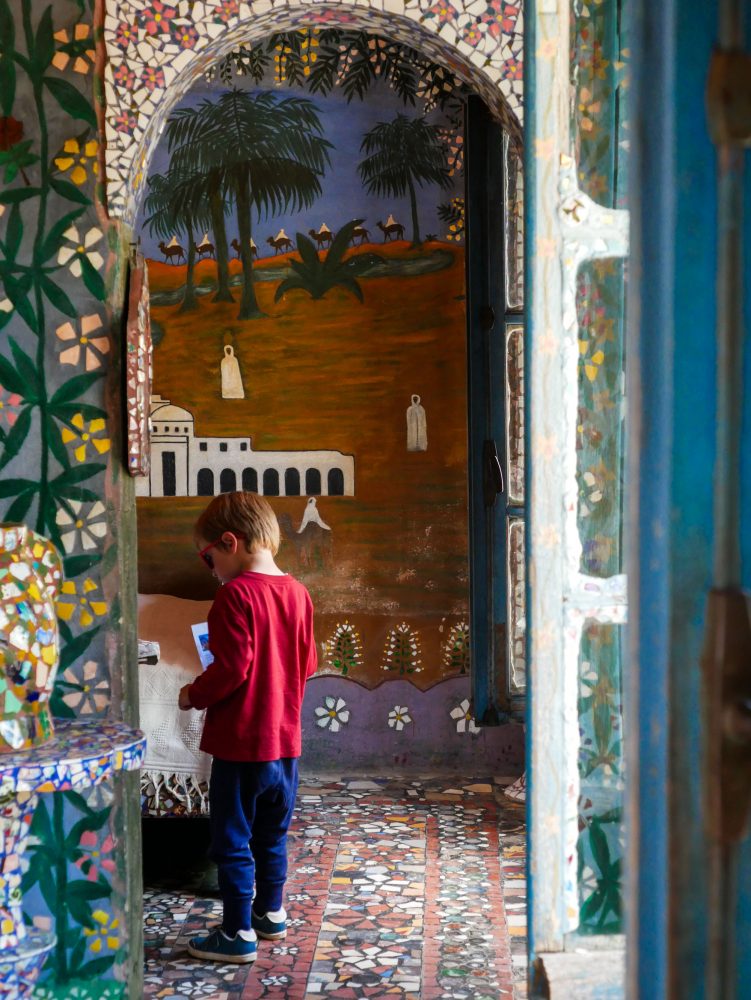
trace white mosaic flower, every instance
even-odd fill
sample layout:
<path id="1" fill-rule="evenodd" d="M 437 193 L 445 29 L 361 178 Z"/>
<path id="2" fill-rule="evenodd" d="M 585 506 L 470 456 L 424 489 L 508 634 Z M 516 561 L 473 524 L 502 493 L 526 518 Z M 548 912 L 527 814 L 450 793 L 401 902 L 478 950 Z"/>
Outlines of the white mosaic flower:
<path id="1" fill-rule="evenodd" d="M 95 270 L 100 270 L 104 263 L 104 259 L 98 251 L 90 249 L 102 239 L 104 233 L 99 229 L 93 226 L 81 239 L 77 226 L 71 226 L 62 234 L 68 245 L 63 245 L 58 252 L 57 262 L 63 266 L 68 265 L 71 272 L 75 277 L 81 277 L 82 269 L 81 258 L 86 257 Z"/>
<path id="2" fill-rule="evenodd" d="M 456 731 L 461 733 L 468 732 L 471 734 L 479 733 L 481 728 L 476 725 L 470 710 L 470 704 L 468 699 L 464 699 L 461 703 L 451 710 L 450 717 L 456 721 Z"/>
<path id="3" fill-rule="evenodd" d="M 395 706 L 389 713 L 388 722 L 389 727 L 394 728 L 399 732 L 408 724 L 412 722 L 412 718 L 408 713 L 408 707 Z"/>
<path id="4" fill-rule="evenodd" d="M 104 504 L 100 501 L 88 505 L 80 501 L 67 501 L 68 510 L 62 507 L 57 511 L 56 522 L 60 530 L 61 539 L 66 553 L 69 554 L 79 548 L 88 551 L 96 548 L 106 533 L 105 512 Z M 83 509 L 88 506 L 87 514 Z"/>
<path id="5" fill-rule="evenodd" d="M 329 728 L 333 732 L 338 732 L 342 725 L 347 724 L 350 716 L 350 712 L 346 707 L 346 702 L 341 698 L 336 698 L 333 696 L 325 696 L 324 701 L 324 706 L 320 706 L 315 709 L 315 713 L 317 717 L 316 724 L 322 728 Z"/>

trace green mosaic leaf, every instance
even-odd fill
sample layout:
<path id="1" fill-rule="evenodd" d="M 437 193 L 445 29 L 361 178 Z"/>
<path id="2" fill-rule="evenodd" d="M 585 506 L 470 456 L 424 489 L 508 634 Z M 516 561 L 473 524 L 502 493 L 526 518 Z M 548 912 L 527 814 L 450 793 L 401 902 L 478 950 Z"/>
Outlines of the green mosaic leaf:
<path id="1" fill-rule="evenodd" d="M 91 882 L 84 879 L 78 879 L 72 881 L 68 884 L 66 897 L 68 901 L 75 899 L 91 901 L 106 898 L 111 895 L 112 891 L 111 885 L 101 880 Z"/>
<path id="2" fill-rule="evenodd" d="M 106 292 L 104 282 L 100 274 L 94 267 L 86 256 L 81 256 L 80 261 L 82 269 L 82 277 L 87 288 L 98 300 L 103 301 L 106 296 Z"/>
<path id="3" fill-rule="evenodd" d="M 66 214 L 53 225 L 47 234 L 39 254 L 38 263 L 43 263 L 56 253 L 60 246 L 64 234 L 69 227 L 83 214 L 84 208 L 78 208 Z"/>
<path id="4" fill-rule="evenodd" d="M 77 970 L 77 975 L 82 978 L 91 979 L 96 979 L 109 969 L 114 964 L 115 956 L 105 956 L 91 960 Z M 102 995 L 98 993 L 92 994 L 92 997 Z"/>
<path id="5" fill-rule="evenodd" d="M 77 90 L 73 85 L 64 80 L 51 77 L 44 77 L 44 83 L 51 94 L 63 110 L 74 119 L 86 121 L 93 128 L 97 127 L 96 115 L 92 106 L 84 95 Z"/>
<path id="6" fill-rule="evenodd" d="M 50 406 L 54 407 L 62 403 L 67 403 L 86 393 L 98 381 L 103 377 L 103 372 L 89 372 L 75 376 L 67 381 L 55 392 L 50 400 Z"/>
<path id="7" fill-rule="evenodd" d="M 23 478 L 14 478 L 0 481 L 0 498 L 14 497 L 30 489 L 37 489 L 39 484 L 35 481 Z"/>
<path id="8" fill-rule="evenodd" d="M 37 366 L 31 357 L 23 351 L 14 338 L 10 337 L 9 342 L 12 354 L 18 371 L 28 387 L 25 394 L 25 398 L 30 401 L 39 399 L 41 388 Z"/>
<path id="9" fill-rule="evenodd" d="M 5 291 L 19 314 L 27 325 L 35 334 L 39 334 L 39 324 L 36 314 L 29 301 L 27 295 L 28 290 L 24 285 L 8 274 L 4 278 Z"/>
<path id="10" fill-rule="evenodd" d="M 65 292 L 49 278 L 45 274 L 41 274 L 41 286 L 44 293 L 47 298 L 56 309 L 65 315 L 73 318 L 77 317 L 78 311 L 76 307 Z"/>
<path id="11" fill-rule="evenodd" d="M 26 391 L 27 387 L 23 379 L 9 360 L 0 355 L 0 383 L 7 391 L 18 394 L 25 398 Z"/>
<path id="12" fill-rule="evenodd" d="M 23 223 L 21 218 L 19 205 L 17 203 L 12 206 L 7 225 L 6 232 L 5 247 L 6 259 L 10 261 L 15 261 L 20 247 L 23 236 Z"/>
<path id="13" fill-rule="evenodd" d="M 7 0 L 0 0 L 0 46 L 4 52 L 9 54 L 13 51 L 15 43 L 15 29 L 13 15 L 8 4 Z"/>
<path id="14" fill-rule="evenodd" d="M 10 116 L 15 99 L 16 81 L 15 65 L 11 56 L 4 55 L 0 59 L 0 105 L 5 116 Z"/>
<path id="15" fill-rule="evenodd" d="M 67 200 L 87 206 L 92 204 L 92 200 L 88 197 L 82 189 L 66 180 L 57 178 L 50 178 L 50 185 L 56 193 Z"/>
<path id="16" fill-rule="evenodd" d="M 66 642 L 61 652 L 59 670 L 58 676 L 62 675 L 66 669 L 72 665 L 88 648 L 93 640 L 99 632 L 101 626 L 97 626 Z"/>
<path id="17" fill-rule="evenodd" d="M 29 187 L 21 187 L 8 190 L 0 191 L 0 203 L 5 204 L 13 204 L 21 202 L 37 196 L 41 193 L 41 188 L 31 186 Z"/>
<path id="18" fill-rule="evenodd" d="M 68 556 L 63 560 L 64 574 L 66 579 L 72 579 L 89 570 L 100 563 L 102 559 L 102 555 L 99 552 L 91 554 Z"/>
<path id="19" fill-rule="evenodd" d="M 40 19 L 34 44 L 33 60 L 37 70 L 41 73 L 50 65 L 55 51 L 55 44 L 53 34 L 52 7 L 48 6 Z"/>
<path id="20" fill-rule="evenodd" d="M 4 468 L 19 452 L 25 441 L 31 425 L 31 417 L 32 411 L 31 407 L 27 406 L 22 410 L 15 423 L 6 437 L 2 454 L 0 458 L 0 469 Z"/>

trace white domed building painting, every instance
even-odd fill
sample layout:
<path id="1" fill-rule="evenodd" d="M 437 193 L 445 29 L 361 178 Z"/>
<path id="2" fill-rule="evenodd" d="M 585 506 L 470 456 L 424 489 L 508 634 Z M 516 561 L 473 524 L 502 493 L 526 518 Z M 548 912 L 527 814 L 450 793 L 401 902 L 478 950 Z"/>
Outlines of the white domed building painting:
<path id="1" fill-rule="evenodd" d="M 253 451 L 251 437 L 196 437 L 192 412 L 158 395 L 152 395 L 150 409 L 151 431 L 151 469 L 149 476 L 137 479 L 137 495 L 150 497 L 211 496 L 240 489 L 253 491 L 268 496 L 354 496 L 354 457 L 334 450 L 274 451 Z"/>

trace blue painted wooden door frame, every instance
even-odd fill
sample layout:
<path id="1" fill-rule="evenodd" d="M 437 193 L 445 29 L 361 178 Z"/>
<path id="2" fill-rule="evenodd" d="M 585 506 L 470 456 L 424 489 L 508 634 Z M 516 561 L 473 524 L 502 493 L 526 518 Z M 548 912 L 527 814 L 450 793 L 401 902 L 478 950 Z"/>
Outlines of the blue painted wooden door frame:
<path id="1" fill-rule="evenodd" d="M 707 72 L 719 25 L 719 0 L 635 0 L 633 7 L 634 87 L 633 91 L 632 258 L 628 356 L 633 359 L 629 391 L 630 499 L 629 503 L 630 647 L 627 747 L 629 755 L 628 867 L 628 997 L 714 998 L 719 995 L 711 980 L 708 859 L 713 848 L 707 837 L 704 796 L 710 776 L 701 770 L 708 739 L 703 722 L 700 665 L 715 538 L 713 524 L 713 474 L 716 467 L 716 288 L 718 232 L 716 151 L 708 135 L 705 105 Z M 735 945 L 735 968 L 722 992 L 723 999 L 751 997 L 751 846 L 748 840 L 736 851 L 734 881 L 737 894 L 732 912 L 720 916 L 719 932 Z M 744 446 L 741 462 L 741 524 L 742 584 L 751 587 L 751 348 L 745 344 Z M 751 328 L 751 154 L 746 152 L 746 332 Z"/>

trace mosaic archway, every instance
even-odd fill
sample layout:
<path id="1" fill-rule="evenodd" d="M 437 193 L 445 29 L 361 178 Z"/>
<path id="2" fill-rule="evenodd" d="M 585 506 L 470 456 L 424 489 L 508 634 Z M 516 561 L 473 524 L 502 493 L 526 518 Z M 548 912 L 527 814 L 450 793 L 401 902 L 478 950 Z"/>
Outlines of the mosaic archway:
<path id="1" fill-rule="evenodd" d="M 512 135 L 520 138 L 522 119 L 522 5 L 498 0 L 408 0 L 368 0 L 358 3 L 348 0 L 332 6 L 285 0 L 257 0 L 252 5 L 234 0 L 180 1 L 174 4 L 136 0 L 116 4 L 109 0 L 104 31 L 108 60 L 105 70 L 105 113 L 107 196 L 110 215 L 132 224 L 151 155 L 170 111 L 200 77 L 225 54 L 273 32 L 313 26 L 360 28 L 383 34 L 413 48 L 418 47 L 446 66 L 484 98 Z"/>

